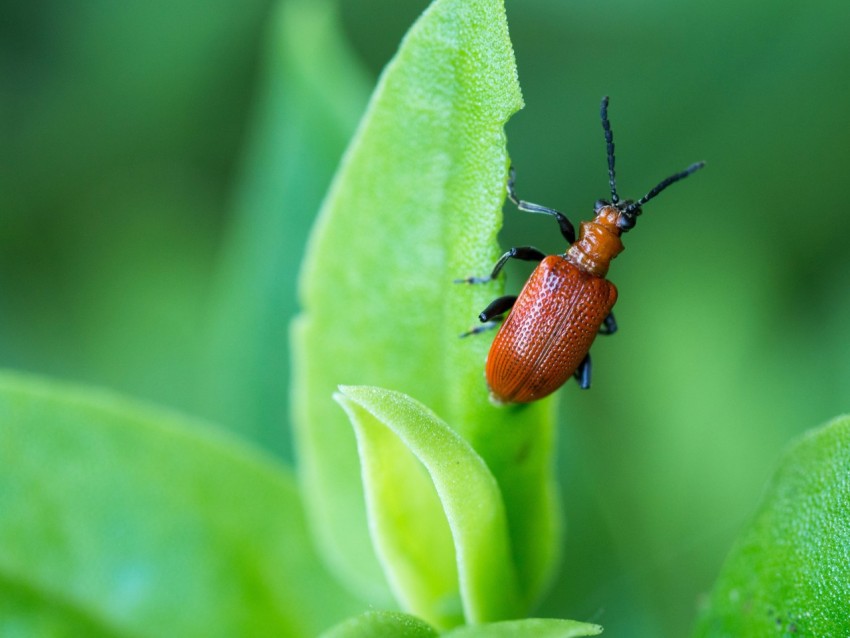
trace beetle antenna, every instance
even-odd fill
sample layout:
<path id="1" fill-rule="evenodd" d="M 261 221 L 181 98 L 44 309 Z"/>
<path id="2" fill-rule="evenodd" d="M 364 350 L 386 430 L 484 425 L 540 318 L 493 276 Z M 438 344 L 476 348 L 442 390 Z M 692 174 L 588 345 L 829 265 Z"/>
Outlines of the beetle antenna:
<path id="1" fill-rule="evenodd" d="M 652 199 L 672 184 L 690 175 L 704 166 L 706 162 L 702 161 L 693 164 L 684 170 L 665 179 L 652 189 L 644 196 L 637 201 L 629 205 L 622 213 L 628 215 L 632 213 L 639 208 Z"/>
<path id="2" fill-rule="evenodd" d="M 615 147 L 613 139 L 613 135 L 607 113 L 608 107 L 609 97 L 605 96 L 602 100 L 600 113 L 606 142 L 607 150 L 609 181 L 611 191 L 612 203 L 616 205 L 620 201 L 616 191 L 615 168 L 615 158 L 614 151 Z"/>

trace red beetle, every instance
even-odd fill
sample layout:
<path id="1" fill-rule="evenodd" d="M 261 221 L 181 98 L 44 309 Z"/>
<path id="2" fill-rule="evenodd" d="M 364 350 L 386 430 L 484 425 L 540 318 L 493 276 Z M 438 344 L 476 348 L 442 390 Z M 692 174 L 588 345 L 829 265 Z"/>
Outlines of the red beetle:
<path id="1" fill-rule="evenodd" d="M 503 254 L 488 277 L 471 277 L 457 282 L 484 283 L 496 278 L 507 261 L 512 258 L 540 262 L 518 295 L 497 298 L 478 316 L 483 324 L 461 336 L 477 333 L 497 325 L 505 313 L 510 311 L 491 345 L 486 366 L 486 376 L 492 399 L 499 403 L 528 403 L 550 395 L 574 375 L 583 389 L 590 388 L 591 366 L 589 350 L 597 334 L 611 334 L 617 330 L 611 310 L 617 298 L 617 288 L 605 278 L 610 262 L 624 249 L 620 236 L 634 227 L 642 206 L 670 185 L 703 167 L 705 162 L 696 163 L 664 180 L 637 201 L 621 201 L 616 192 L 613 137 L 607 114 L 608 96 L 601 103 L 601 118 L 606 141 L 611 201 L 599 200 L 594 206 L 595 220 L 581 223 L 578 241 L 572 223 L 559 211 L 517 199 L 514 188 L 514 172 L 512 167 L 507 187 L 508 197 L 521 211 L 551 215 L 557 220 L 562 234 L 570 245 L 563 255 L 547 255 L 532 247 L 515 247 Z"/>

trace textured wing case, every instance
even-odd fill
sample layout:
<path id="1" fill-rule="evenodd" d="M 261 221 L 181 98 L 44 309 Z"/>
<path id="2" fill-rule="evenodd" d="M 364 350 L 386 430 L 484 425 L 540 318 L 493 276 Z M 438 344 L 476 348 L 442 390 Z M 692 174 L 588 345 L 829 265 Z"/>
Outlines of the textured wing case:
<path id="1" fill-rule="evenodd" d="M 602 323 L 616 301 L 617 293 L 615 286 L 603 278 L 591 275 L 578 268 L 559 255 L 553 255 L 544 259 L 532 274 L 494 340 L 487 360 L 486 373 L 488 384 L 494 397 L 503 402 L 531 402 L 552 393 L 572 376 L 588 352 Z"/>

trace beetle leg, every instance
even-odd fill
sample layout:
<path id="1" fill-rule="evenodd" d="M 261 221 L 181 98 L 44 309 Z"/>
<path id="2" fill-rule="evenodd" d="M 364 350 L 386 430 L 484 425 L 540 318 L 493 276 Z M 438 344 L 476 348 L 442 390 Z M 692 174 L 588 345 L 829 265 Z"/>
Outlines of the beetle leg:
<path id="1" fill-rule="evenodd" d="M 508 260 L 513 258 L 525 261 L 542 261 L 547 255 L 534 247 L 527 246 L 523 247 L 513 247 L 501 256 L 495 265 L 490 275 L 486 277 L 470 277 L 463 279 L 456 279 L 453 283 L 464 283 L 475 284 L 486 283 L 496 278 L 499 274 Z"/>
<path id="2" fill-rule="evenodd" d="M 483 323 L 491 321 L 499 317 L 512 308 L 517 299 L 517 296 L 504 296 L 498 298 L 488 305 L 479 315 L 479 319 Z"/>
<path id="3" fill-rule="evenodd" d="M 512 308 L 517 298 L 516 296 L 503 296 L 495 300 L 484 309 L 478 316 L 483 325 L 472 328 L 459 336 L 462 338 L 483 332 L 498 326 L 503 318 L 503 314 Z"/>
<path id="4" fill-rule="evenodd" d="M 466 332 L 459 335 L 460 338 L 464 338 L 470 336 L 482 333 L 494 328 L 498 327 L 501 321 L 497 320 L 488 321 L 480 325 L 475 326 Z"/>
<path id="5" fill-rule="evenodd" d="M 618 327 L 615 319 L 613 313 L 609 313 L 605 318 L 603 323 L 598 332 L 599 334 L 608 335 L 614 334 L 617 331 Z"/>
<path id="6" fill-rule="evenodd" d="M 520 211 L 534 213 L 546 214 L 555 217 L 558 223 L 561 233 L 569 244 L 573 244 L 576 240 L 575 229 L 572 223 L 560 211 L 522 200 L 517 197 L 515 189 L 515 171 L 512 165 L 509 171 L 509 176 L 506 188 L 508 197 L 517 207 Z"/>
<path id="7" fill-rule="evenodd" d="M 589 389 L 591 381 L 591 359 L 589 354 L 587 354 L 578 367 L 574 375 L 578 382 L 581 389 Z"/>

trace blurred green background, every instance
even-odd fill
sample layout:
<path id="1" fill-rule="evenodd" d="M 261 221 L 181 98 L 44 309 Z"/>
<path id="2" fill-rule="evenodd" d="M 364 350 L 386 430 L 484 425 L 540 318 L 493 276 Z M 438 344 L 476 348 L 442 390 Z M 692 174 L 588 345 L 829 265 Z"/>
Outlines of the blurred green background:
<path id="1" fill-rule="evenodd" d="M 783 446 L 797 434 L 847 410 L 850 371 L 850 262 L 844 249 L 850 218 L 840 203 L 850 166 L 849 8 L 844 0 L 693 3 L 506 0 L 526 107 L 506 128 L 521 197 L 564 210 L 575 221 L 589 216 L 596 198 L 608 196 L 604 146 L 597 113 L 601 95 L 610 94 L 621 196 L 637 197 L 671 173 L 704 158 L 707 168 L 649 204 L 609 275 L 619 288 L 619 333 L 594 345 L 594 390 L 580 394 L 572 383 L 563 391 L 559 466 L 568 525 L 564 570 L 539 614 L 597 621 L 613 636 L 684 636 L 732 541 L 755 505 Z M 291 461 L 288 427 L 287 323 L 295 310 L 295 282 L 304 242 L 330 176 L 374 81 L 426 1 L 339 0 L 340 37 L 312 37 L 324 19 L 323 2 L 276 4 L 266 0 L 72 3 L 4 0 L 0 33 L 0 365 L 109 387 L 216 420 Z M 565 250 L 554 223 L 507 208 L 503 246 L 532 244 L 552 253 Z M 341 48 L 351 68 L 321 66 L 324 53 Z M 519 286 L 528 270 L 521 266 L 509 271 L 510 285 Z"/>

